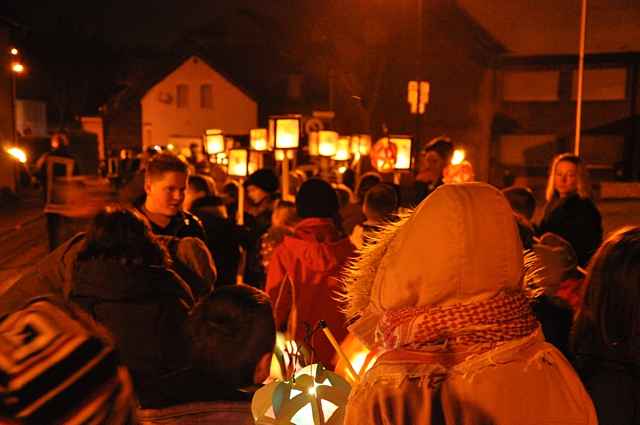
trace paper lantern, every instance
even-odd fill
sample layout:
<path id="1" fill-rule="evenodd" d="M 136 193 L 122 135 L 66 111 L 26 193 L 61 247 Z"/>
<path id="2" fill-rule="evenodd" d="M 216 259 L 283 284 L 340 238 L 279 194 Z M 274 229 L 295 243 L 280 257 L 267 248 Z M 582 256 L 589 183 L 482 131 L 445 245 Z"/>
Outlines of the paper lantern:
<path id="1" fill-rule="evenodd" d="M 316 131 L 309 133 L 308 144 L 308 154 L 311 156 L 319 156 L 319 135 L 317 131 Z"/>
<path id="2" fill-rule="evenodd" d="M 285 151 L 287 159 L 292 160 L 295 158 L 295 152 L 290 150 L 284 150 L 278 149 L 276 150 L 275 151 L 275 160 L 278 161 L 283 161 L 285 156 Z"/>
<path id="3" fill-rule="evenodd" d="M 224 137 L 222 134 L 221 130 L 215 129 L 211 129 L 206 131 L 206 136 L 205 134 L 206 142 L 206 150 L 209 155 L 215 155 L 225 151 Z"/>
<path id="4" fill-rule="evenodd" d="M 394 166 L 395 170 L 400 171 L 405 171 L 411 169 L 411 137 L 407 136 L 390 136 L 391 143 L 395 145 L 397 150 L 396 153 L 396 161 Z"/>
<path id="5" fill-rule="evenodd" d="M 359 136 L 359 150 L 361 155 L 369 155 L 370 153 L 372 144 L 370 135 L 363 134 Z"/>
<path id="6" fill-rule="evenodd" d="M 382 138 L 374 145 L 370 153 L 371 161 L 372 166 L 380 172 L 394 172 L 397 153 L 397 147 L 386 138 Z"/>
<path id="7" fill-rule="evenodd" d="M 228 172 L 229 176 L 240 177 L 244 177 L 248 175 L 248 170 L 249 154 L 248 150 L 244 149 L 230 149 L 228 156 Z"/>
<path id="8" fill-rule="evenodd" d="M 360 154 L 360 136 L 358 135 L 352 135 L 350 139 L 350 151 L 353 156 L 359 156 Z"/>
<path id="9" fill-rule="evenodd" d="M 252 414 L 257 425 L 275 424 L 316 425 L 342 425 L 344 421 L 345 408 L 351 387 L 342 377 L 326 369 L 321 364 L 312 364 L 298 371 L 291 380 L 271 383 L 256 391 L 252 400 Z"/>
<path id="10" fill-rule="evenodd" d="M 348 161 L 350 158 L 350 141 L 348 137 L 344 136 L 343 137 L 339 137 L 336 143 L 336 151 L 333 157 L 334 160 L 341 161 Z"/>
<path id="11" fill-rule="evenodd" d="M 337 148 L 338 134 L 333 131 L 323 131 L 318 132 L 319 141 L 319 145 L 318 150 L 320 156 L 332 157 L 336 154 Z"/>
<path id="12" fill-rule="evenodd" d="M 300 129 L 300 120 L 298 116 L 286 116 L 282 117 L 274 117 L 275 135 L 275 149 L 295 149 L 299 147 Z"/>
<path id="13" fill-rule="evenodd" d="M 473 168 L 470 162 L 466 160 L 462 160 L 462 162 L 455 164 L 449 164 L 443 171 L 443 179 L 444 183 L 463 183 L 473 181 L 475 177 Z"/>
<path id="14" fill-rule="evenodd" d="M 265 151 L 269 150 L 267 133 L 267 129 L 263 128 L 258 129 L 250 129 L 250 146 L 252 150 L 257 151 Z"/>

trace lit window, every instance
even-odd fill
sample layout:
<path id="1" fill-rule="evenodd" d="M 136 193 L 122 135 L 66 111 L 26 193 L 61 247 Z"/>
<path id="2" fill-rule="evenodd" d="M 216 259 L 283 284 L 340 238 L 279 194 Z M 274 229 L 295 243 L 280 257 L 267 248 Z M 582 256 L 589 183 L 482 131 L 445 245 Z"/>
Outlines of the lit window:
<path id="1" fill-rule="evenodd" d="M 178 108 L 184 108 L 188 107 L 189 95 L 188 85 L 184 84 L 178 84 L 177 87 L 177 94 L 176 99 L 177 99 L 176 103 Z"/>
<path id="2" fill-rule="evenodd" d="M 213 109 L 212 88 L 210 84 L 204 84 L 200 86 L 200 104 L 201 108 L 208 109 Z"/>

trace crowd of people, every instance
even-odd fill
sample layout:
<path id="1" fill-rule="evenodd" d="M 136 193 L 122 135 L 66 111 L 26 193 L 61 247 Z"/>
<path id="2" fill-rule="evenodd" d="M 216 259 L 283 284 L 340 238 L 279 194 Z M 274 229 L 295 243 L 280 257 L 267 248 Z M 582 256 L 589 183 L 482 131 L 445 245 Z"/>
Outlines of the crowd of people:
<path id="1" fill-rule="evenodd" d="M 319 329 L 322 320 L 340 343 L 351 333 L 379 357 L 354 386 L 346 408 L 345 424 L 640 424 L 640 228 L 624 227 L 603 240 L 602 218 L 592 197 L 586 167 L 581 158 L 567 153 L 557 156 L 551 164 L 542 219 L 535 223 L 536 196 L 525 186 L 499 190 L 485 183 L 444 183 L 443 174 L 454 150 L 449 138 L 439 138 L 426 145 L 418 158 L 414 184 L 407 190 L 372 171 L 340 186 L 310 175 L 295 191 L 295 201 L 279 199 L 279 177 L 270 169 L 259 169 L 244 181 L 248 206 L 238 222 L 237 185 L 217 182 L 209 175 L 192 173 L 185 161 L 170 153 L 157 153 L 141 162 L 141 168 L 122 191 L 121 201 L 98 213 L 87 230 L 61 244 L 0 296 L 0 423 L 224 423 L 229 425 L 253 423 L 249 407 L 253 392 L 269 378 L 277 331 L 284 333 L 310 353 L 310 360 L 332 368 L 338 360 L 334 348 Z"/>

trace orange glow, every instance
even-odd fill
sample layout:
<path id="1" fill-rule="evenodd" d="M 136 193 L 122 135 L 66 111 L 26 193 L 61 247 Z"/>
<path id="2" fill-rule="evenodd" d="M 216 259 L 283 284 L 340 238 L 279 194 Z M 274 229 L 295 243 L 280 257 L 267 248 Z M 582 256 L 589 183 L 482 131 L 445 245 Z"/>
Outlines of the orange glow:
<path id="1" fill-rule="evenodd" d="M 278 149 L 294 149 L 299 147 L 300 125 L 299 119 L 295 118 L 276 118 L 275 123 L 275 147 Z"/>
<path id="2" fill-rule="evenodd" d="M 371 137 L 368 135 L 363 134 L 359 136 L 359 150 L 361 155 L 369 155 L 371 148 L 372 144 Z"/>
<path id="3" fill-rule="evenodd" d="M 411 167 L 411 158 L 412 160 L 411 152 L 412 140 L 410 137 L 398 136 L 391 136 L 390 140 L 392 144 L 396 145 L 397 150 L 395 163 L 394 168 L 397 170 L 409 170 Z"/>
<path id="4" fill-rule="evenodd" d="M 354 336 L 350 334 L 345 339 L 340 346 L 342 350 L 350 361 L 355 371 L 360 377 L 374 365 L 380 353 L 373 352 L 368 349 Z M 346 365 L 339 357 L 336 365 L 335 372 L 344 378 L 350 383 L 354 383 L 356 379 L 351 373 Z"/>
<path id="5" fill-rule="evenodd" d="M 24 65 L 18 62 L 14 62 L 11 68 L 14 73 L 19 74 L 23 73 L 25 69 Z"/>
<path id="6" fill-rule="evenodd" d="M 319 137 L 318 132 L 312 132 L 309 134 L 308 143 L 308 152 L 310 156 L 318 156 L 319 154 Z"/>
<path id="7" fill-rule="evenodd" d="M 327 157 L 333 157 L 336 153 L 337 149 L 338 133 L 331 131 L 319 131 L 319 145 L 318 147 L 319 155 Z"/>
<path id="8" fill-rule="evenodd" d="M 337 139 L 336 147 L 336 151 L 333 157 L 334 160 L 341 161 L 346 161 L 350 159 L 350 142 L 348 137 L 341 137 Z"/>
<path id="9" fill-rule="evenodd" d="M 228 160 L 228 172 L 229 176 L 244 177 L 248 175 L 248 151 L 245 149 L 233 149 L 229 151 Z"/>
<path id="10" fill-rule="evenodd" d="M 10 50 L 10 54 L 13 56 L 17 56 L 19 53 L 18 49 L 16 48 L 11 48 Z"/>
<path id="11" fill-rule="evenodd" d="M 26 154 L 22 149 L 16 147 L 12 147 L 7 149 L 6 148 L 6 152 L 10 154 L 13 158 L 17 160 L 21 163 L 26 163 L 27 159 L 27 155 Z"/>
<path id="12" fill-rule="evenodd" d="M 268 150 L 267 129 L 263 128 L 258 129 L 254 129 L 250 130 L 250 141 L 251 149 L 257 151 L 264 151 Z"/>
<path id="13" fill-rule="evenodd" d="M 466 155 L 466 153 L 464 149 L 456 149 L 453 154 L 452 156 L 451 163 L 453 165 L 457 165 L 461 164 L 464 160 Z"/>
<path id="14" fill-rule="evenodd" d="M 209 155 L 216 155 L 224 151 L 224 138 L 221 130 L 217 129 L 208 129 L 205 136 L 206 142 L 206 150 Z"/>

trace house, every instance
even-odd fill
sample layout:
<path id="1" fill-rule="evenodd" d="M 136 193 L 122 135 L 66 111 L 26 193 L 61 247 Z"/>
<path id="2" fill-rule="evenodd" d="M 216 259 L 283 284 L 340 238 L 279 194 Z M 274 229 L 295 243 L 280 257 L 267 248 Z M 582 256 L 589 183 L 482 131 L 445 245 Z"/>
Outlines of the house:
<path id="1" fill-rule="evenodd" d="M 173 144 L 177 149 L 188 148 L 190 143 L 200 141 L 206 130 L 213 128 L 221 129 L 225 134 L 248 134 L 250 129 L 257 127 L 258 111 L 257 102 L 247 93 L 235 85 L 198 56 L 191 56 L 147 91 L 141 99 L 142 117 L 142 148 L 151 146 Z"/>

